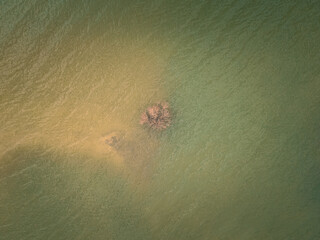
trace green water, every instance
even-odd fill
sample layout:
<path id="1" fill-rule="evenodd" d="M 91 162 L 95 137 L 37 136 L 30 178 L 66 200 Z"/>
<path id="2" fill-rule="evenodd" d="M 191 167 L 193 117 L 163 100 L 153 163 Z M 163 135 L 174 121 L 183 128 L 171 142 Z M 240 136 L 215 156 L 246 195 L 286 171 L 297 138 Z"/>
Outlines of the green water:
<path id="1" fill-rule="evenodd" d="M 168 1 L 28 0 L 0 0 L 0 240 L 41 239 L 98 239 L 229 240 L 320 240 L 320 109 L 320 1 Z M 168 101 L 174 117 L 172 127 L 162 132 L 155 132 L 139 124 L 139 118 L 145 108 L 159 101 Z M 112 149 L 101 142 L 101 137 L 113 131 L 123 133 L 122 148 Z"/>

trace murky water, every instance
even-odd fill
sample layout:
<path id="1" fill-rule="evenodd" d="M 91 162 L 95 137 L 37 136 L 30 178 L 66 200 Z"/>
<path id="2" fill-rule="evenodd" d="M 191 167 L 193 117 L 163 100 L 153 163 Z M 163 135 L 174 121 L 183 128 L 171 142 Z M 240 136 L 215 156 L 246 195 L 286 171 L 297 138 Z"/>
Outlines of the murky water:
<path id="1" fill-rule="evenodd" d="M 97 1 L 1 0 L 0 6 L 0 240 L 23 239 L 240 239 L 247 240 L 320 239 L 320 125 L 320 47 L 320 3 L 316 1 L 183 1 Z M 173 125 L 162 133 L 139 125 L 140 116 L 145 108 L 159 101 L 169 101 L 173 116 Z M 115 134 L 121 143 L 116 147 L 108 146 L 102 139 L 109 134 Z"/>

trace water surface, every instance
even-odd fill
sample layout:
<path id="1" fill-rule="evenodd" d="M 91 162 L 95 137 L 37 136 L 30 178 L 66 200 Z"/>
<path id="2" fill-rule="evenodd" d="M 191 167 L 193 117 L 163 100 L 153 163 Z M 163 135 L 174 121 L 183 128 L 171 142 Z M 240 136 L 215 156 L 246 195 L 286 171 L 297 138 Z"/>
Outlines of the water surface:
<path id="1" fill-rule="evenodd" d="M 196 239 L 283 240 L 320 239 L 320 150 L 320 113 L 318 108 L 320 101 L 320 51 L 318 45 L 320 38 L 320 4 L 316 1 L 202 1 L 99 1 L 1 0 L 0 6 L 0 239 Z M 174 116 L 173 125 L 165 132 L 155 132 L 138 124 L 141 112 L 152 103 L 165 100 L 169 102 Z M 121 148 L 110 148 L 101 141 L 102 136 L 114 131 L 123 133 Z"/>

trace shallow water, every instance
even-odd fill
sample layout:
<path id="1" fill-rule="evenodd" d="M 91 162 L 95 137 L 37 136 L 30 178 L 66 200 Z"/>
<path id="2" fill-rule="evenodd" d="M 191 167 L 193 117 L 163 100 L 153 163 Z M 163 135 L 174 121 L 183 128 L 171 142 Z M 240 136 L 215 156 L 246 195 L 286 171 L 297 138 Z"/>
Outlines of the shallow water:
<path id="1" fill-rule="evenodd" d="M 320 51 L 318 45 L 320 38 L 320 4 L 316 1 L 292 1 L 284 3 L 277 1 L 141 1 L 82 1 L 17 0 L 0 2 L 0 239 L 233 239 L 291 239 L 320 239 L 320 150 L 320 110 Z M 140 116 L 146 107 L 159 101 L 169 101 L 173 116 L 173 125 L 161 133 L 139 125 Z M 121 144 L 115 148 L 106 145 L 101 139 L 111 132 L 121 133 Z"/>

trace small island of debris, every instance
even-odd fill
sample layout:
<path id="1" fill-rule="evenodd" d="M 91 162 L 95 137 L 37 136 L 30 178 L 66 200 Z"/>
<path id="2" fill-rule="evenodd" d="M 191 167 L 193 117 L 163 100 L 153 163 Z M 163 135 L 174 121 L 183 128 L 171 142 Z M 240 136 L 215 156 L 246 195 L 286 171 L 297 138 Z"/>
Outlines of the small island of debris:
<path id="1" fill-rule="evenodd" d="M 162 103 L 158 103 L 153 106 L 147 108 L 147 109 L 141 116 L 140 124 L 146 124 L 153 129 L 159 130 L 163 130 L 170 126 L 171 124 L 171 115 L 169 109 L 169 104 L 166 102 L 160 102 Z"/>

